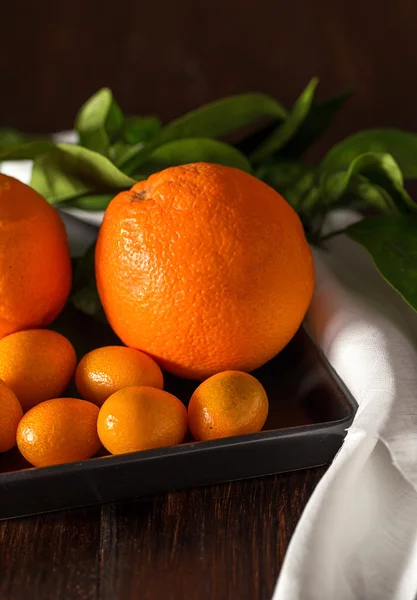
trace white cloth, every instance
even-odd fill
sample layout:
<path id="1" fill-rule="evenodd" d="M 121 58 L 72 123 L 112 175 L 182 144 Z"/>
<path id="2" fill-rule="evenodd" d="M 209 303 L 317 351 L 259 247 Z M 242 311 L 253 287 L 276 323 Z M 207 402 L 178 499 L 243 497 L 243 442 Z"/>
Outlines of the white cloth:
<path id="1" fill-rule="evenodd" d="M 331 363 L 357 400 L 359 409 L 341 450 L 315 490 L 302 516 L 290 544 L 274 595 L 275 600 L 416 600 L 417 593 L 417 316 L 393 290 L 382 280 L 365 251 L 341 235 L 329 244 L 329 252 L 315 252 L 317 289 L 307 317 L 307 325 Z M 78 227 L 75 219 L 65 216 L 66 226 L 78 253 L 91 241 L 96 231 L 84 223 Z M 0 164 L 0 170 L 27 182 L 30 177 L 30 162 Z M 340 227 L 351 215 L 340 214 L 333 227 Z M 102 219 L 98 213 L 86 219 L 97 223 Z M 85 219 L 84 210 L 75 214 Z"/>

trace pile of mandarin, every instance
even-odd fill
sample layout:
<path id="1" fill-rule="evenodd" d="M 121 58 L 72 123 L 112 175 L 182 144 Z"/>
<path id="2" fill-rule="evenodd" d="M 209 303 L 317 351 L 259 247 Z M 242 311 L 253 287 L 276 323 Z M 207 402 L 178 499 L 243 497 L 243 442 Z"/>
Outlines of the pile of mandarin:
<path id="1" fill-rule="evenodd" d="M 175 445 L 183 442 L 189 428 L 194 440 L 207 440 L 257 432 L 262 429 L 268 415 L 268 398 L 260 382 L 246 372 L 226 371 L 208 378 L 195 389 L 187 408 L 181 400 L 164 390 L 164 376 L 157 363 L 149 356 L 141 351 L 123 346 L 108 346 L 95 349 L 84 356 L 78 364 L 75 350 L 67 338 L 51 330 L 35 329 L 11 334 L 0 340 L 0 452 L 6 452 L 16 445 L 28 463 L 38 467 L 84 460 L 94 456 L 103 446 L 111 455 Z M 74 379 L 80 398 L 60 397 Z"/>

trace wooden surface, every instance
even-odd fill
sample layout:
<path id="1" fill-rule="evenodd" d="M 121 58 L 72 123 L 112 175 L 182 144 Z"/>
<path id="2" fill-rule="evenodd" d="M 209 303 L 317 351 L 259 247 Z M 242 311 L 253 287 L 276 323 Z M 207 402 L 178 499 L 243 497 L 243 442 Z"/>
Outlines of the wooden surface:
<path id="1" fill-rule="evenodd" d="M 285 551 L 305 503 L 324 472 L 324 467 L 307 471 L 172 493 L 149 500 L 94 507 L 16 520 L 0 522 L 0 599 L 6 600 L 185 600 L 270 599 Z"/>

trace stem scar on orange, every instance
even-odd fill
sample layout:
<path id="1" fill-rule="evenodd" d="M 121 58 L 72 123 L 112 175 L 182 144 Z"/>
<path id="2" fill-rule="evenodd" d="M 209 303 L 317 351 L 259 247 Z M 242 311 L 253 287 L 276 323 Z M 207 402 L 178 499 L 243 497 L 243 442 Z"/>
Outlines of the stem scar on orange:
<path id="1" fill-rule="evenodd" d="M 107 317 L 113 329 L 126 345 L 139 349 L 154 357 L 162 368 L 182 377 L 204 379 L 215 373 L 230 369 L 250 371 L 272 358 L 289 342 L 299 327 L 310 303 L 314 285 L 313 258 L 298 215 L 277 192 L 253 176 L 234 168 L 205 163 L 196 163 L 166 169 L 133 186 L 131 190 L 119 194 L 107 208 L 97 242 L 95 259 L 98 290 Z"/>
<path id="2" fill-rule="evenodd" d="M 71 285 L 71 263 L 67 238 L 64 226 L 57 211 L 40 195 L 33 189 L 11 177 L 0 173 L 0 338 L 17 331 L 45 326 L 51 323 L 62 309 L 68 297 Z"/>

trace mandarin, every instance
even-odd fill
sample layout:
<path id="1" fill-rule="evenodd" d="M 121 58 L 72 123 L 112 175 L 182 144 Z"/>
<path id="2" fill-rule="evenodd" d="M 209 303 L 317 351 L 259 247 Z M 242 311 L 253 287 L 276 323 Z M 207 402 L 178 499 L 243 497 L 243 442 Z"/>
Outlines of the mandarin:
<path id="1" fill-rule="evenodd" d="M 58 333 L 49 330 L 35 329 L 11 334 L 0 340 L 0 378 L 13 390 L 25 411 L 42 401 L 58 397 L 67 388 L 74 373 L 76 365 L 76 356 L 74 348 L 67 338 Z"/>
<path id="2" fill-rule="evenodd" d="M 46 326 L 60 313 L 67 299 L 71 285 L 71 264 L 68 243 L 64 226 L 57 211 L 48 204 L 46 200 L 30 187 L 9 176 L 0 174 L 0 329 L 0 338 L 16 331 Z"/>
<path id="3" fill-rule="evenodd" d="M 117 391 L 126 387 L 143 385 L 162 389 L 164 384 L 162 371 L 154 360 L 142 352 L 134 349 L 121 346 L 108 346 L 94 349 L 82 358 L 76 370 L 75 380 L 78 391 L 83 398 L 101 406 L 107 398 Z"/>
<path id="4" fill-rule="evenodd" d="M 12 448 L 16 443 L 16 434 L 18 425 L 23 415 L 23 410 L 14 392 L 0 379 L 0 452 L 5 452 Z"/>
<path id="5" fill-rule="evenodd" d="M 119 454 L 174 445 L 181 443 L 187 431 L 187 410 L 180 400 L 168 392 L 155 388 L 144 386 L 134 386 L 116 392 L 106 400 L 100 410 L 97 426 L 99 437 L 104 447 L 113 454 Z"/>
<path id="6" fill-rule="evenodd" d="M 261 383 L 253 376 L 244 372 L 232 371 L 225 371 L 212 376 L 199 385 L 192 395 L 188 407 L 188 416 L 190 430 L 196 440 L 207 440 L 259 432 L 264 425 L 268 414 L 269 406 L 267 395 Z"/>
<path id="7" fill-rule="evenodd" d="M 139 349 L 154 357 L 162 368 L 182 377 L 200 379 L 228 369 L 250 371 L 268 361 L 286 345 L 299 328 L 312 297 L 314 282 L 313 258 L 298 215 L 277 192 L 253 176 L 234 168 L 205 163 L 196 163 L 167 169 L 138 183 L 112 200 L 105 213 L 96 248 L 95 261 L 98 290 L 107 317 L 114 331 L 126 345 Z"/>
<path id="8" fill-rule="evenodd" d="M 20 421 L 17 432 L 17 444 L 21 453 L 28 462 L 37 467 L 59 464 L 84 460 L 89 458 L 97 452 L 101 446 L 97 433 L 97 419 L 99 410 L 97 406 L 89 402 L 73 398 L 58 398 L 42 402 L 27 412 Z"/>

